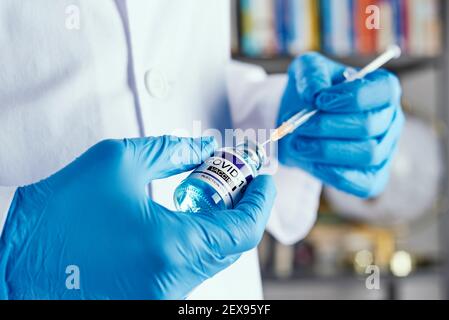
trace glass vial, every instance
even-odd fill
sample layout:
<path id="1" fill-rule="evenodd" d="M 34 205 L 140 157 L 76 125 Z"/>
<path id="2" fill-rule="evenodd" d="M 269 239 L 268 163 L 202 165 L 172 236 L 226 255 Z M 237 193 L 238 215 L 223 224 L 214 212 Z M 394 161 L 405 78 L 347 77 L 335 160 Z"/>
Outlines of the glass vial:
<path id="1" fill-rule="evenodd" d="M 260 169 L 266 164 L 266 155 L 265 150 L 252 141 L 247 140 L 243 143 L 238 145 L 234 148 L 223 148 L 218 150 L 209 158 L 189 175 L 176 189 L 174 195 L 174 199 L 175 205 L 178 211 L 194 213 L 206 211 L 211 211 L 228 209 L 232 209 L 242 197 L 247 186 L 258 174 Z"/>

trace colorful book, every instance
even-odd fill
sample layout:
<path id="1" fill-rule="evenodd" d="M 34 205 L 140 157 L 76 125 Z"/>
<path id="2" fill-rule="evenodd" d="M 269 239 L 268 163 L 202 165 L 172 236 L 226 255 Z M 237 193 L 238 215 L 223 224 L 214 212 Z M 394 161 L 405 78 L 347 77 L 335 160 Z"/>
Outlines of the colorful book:
<path id="1" fill-rule="evenodd" d="M 333 49 L 333 53 L 340 56 L 350 56 L 353 52 L 353 22 L 352 18 L 353 2 L 352 0 L 330 0 L 331 12 L 331 26 L 332 32 L 331 41 L 331 45 Z"/>
<path id="2" fill-rule="evenodd" d="M 395 14 L 395 10 L 393 6 L 393 0 L 378 0 L 378 4 L 380 13 L 380 27 L 377 33 L 376 43 L 376 51 L 381 52 L 385 51 L 390 45 L 395 44 L 400 44 L 396 36 L 396 24 L 395 19 L 401 20 L 399 15 L 398 18 Z"/>
<path id="3" fill-rule="evenodd" d="M 292 55 L 297 55 L 304 52 L 312 50 L 317 50 L 319 47 L 319 38 L 318 13 L 317 2 L 314 0 L 287 0 L 287 8 L 286 21 L 288 36 L 288 53 Z"/>
<path id="4" fill-rule="evenodd" d="M 354 5 L 353 16 L 354 22 L 355 42 L 356 52 L 361 55 L 372 55 L 376 53 L 377 37 L 377 30 L 373 25 L 372 17 L 374 13 L 370 10 L 371 6 L 378 7 L 378 0 L 355 0 Z"/>
<path id="5" fill-rule="evenodd" d="M 277 53 L 282 55 L 287 53 L 288 49 L 287 50 L 288 42 L 288 13 L 289 15 L 288 8 L 288 0 L 275 0 L 274 4 L 275 6 L 275 24 L 277 39 Z"/>
<path id="6" fill-rule="evenodd" d="M 241 0 L 241 10 L 242 32 L 241 45 L 243 54 L 254 57 L 273 56 L 278 53 L 279 47 L 276 29 L 275 14 L 275 0 Z"/>
<path id="7" fill-rule="evenodd" d="M 321 30 L 321 37 L 322 43 L 321 41 L 322 50 L 327 53 L 331 54 L 335 54 L 334 49 L 332 45 L 333 41 L 332 36 L 333 38 L 333 30 L 331 21 L 332 17 L 332 9 L 331 0 L 321 0 L 320 3 Z"/>
<path id="8" fill-rule="evenodd" d="M 240 32 L 233 31 L 233 37 L 240 33 L 240 53 L 252 57 L 270 57 L 287 54 L 294 56 L 310 50 L 319 50 L 332 55 L 344 56 L 361 55 L 374 55 L 392 44 L 399 44 L 406 54 L 418 56 L 436 56 L 442 52 L 442 28 L 440 16 L 440 0 L 241 0 L 237 3 L 240 7 Z M 238 47 L 234 41 L 233 48 Z"/>

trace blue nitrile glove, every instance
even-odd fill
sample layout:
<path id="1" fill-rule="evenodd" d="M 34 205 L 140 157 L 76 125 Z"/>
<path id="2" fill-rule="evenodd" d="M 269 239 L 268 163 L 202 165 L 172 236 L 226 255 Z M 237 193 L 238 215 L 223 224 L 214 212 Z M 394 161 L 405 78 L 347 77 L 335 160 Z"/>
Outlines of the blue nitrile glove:
<path id="1" fill-rule="evenodd" d="M 174 299 L 183 298 L 200 283 L 236 261 L 240 254 L 256 246 L 260 240 L 271 209 L 276 192 L 271 177 L 260 176 L 250 184 L 243 198 L 234 210 L 196 214 L 173 212 L 150 200 L 145 187 L 150 181 L 167 177 L 194 168 L 211 154 L 216 144 L 212 138 L 194 139 L 166 137 L 117 140 L 107 140 L 97 144 L 64 169 L 47 179 L 35 184 L 19 188 L 12 203 L 0 244 L 0 297 L 8 299 Z"/>
<path id="2" fill-rule="evenodd" d="M 279 157 L 281 162 L 289 166 L 297 166 L 312 174 L 327 184 L 349 193 L 362 197 L 372 197 L 382 192 L 388 180 L 390 164 L 404 123 L 404 116 L 400 106 L 401 90 L 398 78 L 384 70 L 377 71 L 360 80 L 344 83 L 343 73 L 348 67 L 332 61 L 317 53 L 308 53 L 296 59 L 289 68 L 288 77 L 288 84 L 282 99 L 278 120 L 279 125 L 303 108 L 319 109 L 319 114 L 315 115 L 310 121 L 282 140 L 279 145 Z"/>

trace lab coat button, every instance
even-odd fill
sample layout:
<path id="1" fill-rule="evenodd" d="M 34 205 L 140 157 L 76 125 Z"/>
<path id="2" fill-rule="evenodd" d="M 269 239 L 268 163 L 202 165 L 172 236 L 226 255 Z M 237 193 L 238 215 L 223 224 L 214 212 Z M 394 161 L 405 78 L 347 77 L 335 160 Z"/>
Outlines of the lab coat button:
<path id="1" fill-rule="evenodd" d="M 156 69 L 149 69 L 145 74 L 145 86 L 148 92 L 152 97 L 160 99 L 167 97 L 169 89 L 168 82 L 164 74 L 160 70 Z"/>

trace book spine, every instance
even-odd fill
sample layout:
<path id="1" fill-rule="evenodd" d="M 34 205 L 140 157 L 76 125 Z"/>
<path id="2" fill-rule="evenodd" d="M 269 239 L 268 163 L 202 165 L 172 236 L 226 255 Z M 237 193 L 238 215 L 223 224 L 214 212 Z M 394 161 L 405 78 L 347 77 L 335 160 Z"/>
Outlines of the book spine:
<path id="1" fill-rule="evenodd" d="M 378 6 L 378 2 L 375 0 L 355 0 L 354 13 L 355 29 L 356 37 L 356 45 L 357 53 L 364 55 L 371 55 L 376 53 L 377 34 L 377 30 L 371 25 L 371 21 L 369 21 L 373 18 L 369 16 L 373 13 L 368 10 L 371 5 Z"/>
<path id="2" fill-rule="evenodd" d="M 287 14 L 287 0 L 274 0 L 275 14 L 275 25 L 277 44 L 277 54 L 286 54 L 287 52 L 288 33 L 287 28 L 287 24 L 288 20 L 286 16 Z"/>
<path id="3" fill-rule="evenodd" d="M 325 52 L 331 54 L 335 54 L 334 49 L 332 45 L 333 44 L 332 35 L 332 23 L 331 18 L 332 20 L 331 9 L 331 0 L 321 0 L 320 3 L 321 18 L 322 18 L 321 22 L 322 40 L 322 47 Z"/>

